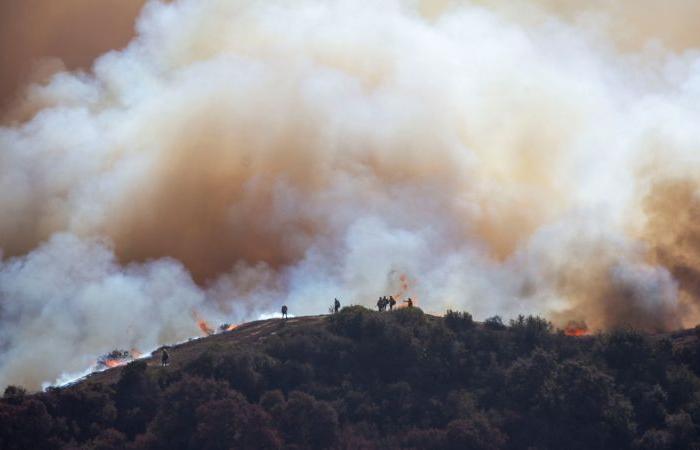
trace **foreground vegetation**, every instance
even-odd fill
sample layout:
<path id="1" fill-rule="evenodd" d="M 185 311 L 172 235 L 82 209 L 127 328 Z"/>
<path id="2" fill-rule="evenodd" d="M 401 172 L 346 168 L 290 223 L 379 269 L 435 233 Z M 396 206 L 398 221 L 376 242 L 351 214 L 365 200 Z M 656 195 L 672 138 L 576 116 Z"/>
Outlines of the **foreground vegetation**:
<path id="1" fill-rule="evenodd" d="M 379 313 L 352 306 L 318 324 L 281 328 L 255 345 L 213 345 L 179 370 L 148 366 L 142 360 L 127 365 L 115 385 L 89 384 L 28 395 L 19 388 L 8 388 L 0 405 L 0 448 L 9 449 L 243 449 L 312 448 L 366 449 L 379 448 L 433 449 L 700 449 L 700 346 L 692 331 L 681 346 L 669 336 L 651 336 L 626 329 L 578 339 L 553 330 L 548 321 L 535 317 L 522 317 L 505 326 L 496 318 L 477 326 L 468 314 L 450 312 L 443 318 L 428 317 L 416 308 Z"/>

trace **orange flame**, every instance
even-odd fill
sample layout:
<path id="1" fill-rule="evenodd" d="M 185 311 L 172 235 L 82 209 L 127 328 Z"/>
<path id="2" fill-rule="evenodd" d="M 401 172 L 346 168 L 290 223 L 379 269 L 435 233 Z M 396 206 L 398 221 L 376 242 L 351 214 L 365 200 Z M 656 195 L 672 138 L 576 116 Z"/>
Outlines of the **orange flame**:
<path id="1" fill-rule="evenodd" d="M 200 319 L 197 321 L 199 329 L 205 334 L 203 335 L 208 336 L 214 334 L 214 330 L 210 327 L 206 321 L 202 319 Z"/>
<path id="2" fill-rule="evenodd" d="M 205 336 L 209 336 L 215 333 L 215 330 L 209 326 L 209 324 L 200 316 L 196 310 L 193 310 L 192 313 L 193 316 L 196 321 L 199 328 Z"/>
<path id="3" fill-rule="evenodd" d="M 568 336 L 573 336 L 578 337 L 588 335 L 590 332 L 586 323 L 582 321 L 570 321 L 566 326 L 564 330 L 564 334 Z"/>
<path id="4" fill-rule="evenodd" d="M 408 278 L 405 274 L 401 274 L 399 278 L 399 288 L 398 292 L 394 295 L 394 297 L 398 302 L 404 296 L 409 289 L 409 285 Z"/>
<path id="5" fill-rule="evenodd" d="M 129 351 L 115 349 L 111 352 L 100 357 L 95 363 L 97 369 L 113 368 L 125 365 L 137 358 L 141 357 L 143 354 L 138 350 L 133 348 Z"/>
<path id="6" fill-rule="evenodd" d="M 231 331 L 237 328 L 240 325 L 231 325 L 227 327 L 225 331 Z"/>
<path id="7" fill-rule="evenodd" d="M 124 365 L 128 362 L 124 359 L 107 359 L 103 361 L 104 365 L 110 368 L 112 368 Z"/>
<path id="8" fill-rule="evenodd" d="M 410 291 L 410 284 L 408 276 L 405 274 L 401 274 L 399 277 L 399 285 L 398 292 L 395 294 L 393 296 L 397 302 L 396 308 L 403 308 L 408 307 L 407 299 L 411 297 L 412 304 L 414 307 L 417 306 L 418 301 L 417 297 L 407 295 Z M 406 300 L 403 300 L 405 296 Z"/>

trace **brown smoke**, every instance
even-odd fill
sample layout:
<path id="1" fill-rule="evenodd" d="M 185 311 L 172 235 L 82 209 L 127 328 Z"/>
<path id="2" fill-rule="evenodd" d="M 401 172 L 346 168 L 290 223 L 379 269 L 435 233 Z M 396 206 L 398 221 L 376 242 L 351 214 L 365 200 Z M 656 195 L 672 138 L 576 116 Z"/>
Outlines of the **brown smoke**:
<path id="1" fill-rule="evenodd" d="M 624 50 L 639 50 L 649 45 L 659 45 L 674 51 L 680 51 L 697 48 L 700 44 L 700 35 L 695 24 L 700 12 L 700 4 L 692 0 L 671 0 L 664 2 L 653 0 L 591 0 L 584 2 L 576 0 L 482 0 L 475 2 L 464 0 L 420 0 L 422 12 L 428 17 L 438 17 L 457 5 L 475 4 L 485 6 L 512 20 L 532 25 L 542 25 L 554 17 L 579 26 L 590 32 L 600 33 Z"/>
<path id="2" fill-rule="evenodd" d="M 133 36 L 133 23 L 146 0 L 64 0 L 59 3 L 51 0 L 5 0 L 0 5 L 0 53 L 2 60 L 0 67 L 0 106 L 8 106 L 28 81 L 41 81 L 64 65 L 68 70 L 89 69 L 94 59 L 107 51 L 122 48 Z M 668 2 L 630 0 L 613 2 L 599 1 L 588 2 L 584 5 L 575 0 L 533 0 L 529 2 L 507 2 L 491 0 L 480 2 L 508 12 L 531 8 L 535 5 L 545 13 L 554 13 L 565 20 L 574 21 L 589 18 L 604 20 L 606 28 L 622 46 L 639 49 L 653 40 L 675 50 L 691 49 L 700 46 L 700 34 L 696 29 L 695 22 L 700 13 L 700 4 L 691 0 L 679 0 Z M 421 0 L 420 9 L 426 17 L 437 17 L 455 3 L 447 0 Z M 26 104 L 17 103 L 11 117 L 26 118 L 30 113 Z"/>
<path id="3" fill-rule="evenodd" d="M 227 271 L 239 260 L 254 264 L 262 262 L 275 268 L 291 264 L 300 258 L 312 237 L 320 232 L 321 223 L 301 210 L 291 211 L 279 223 L 280 208 L 294 205 L 280 205 L 275 197 L 279 181 L 283 178 L 303 196 L 313 196 L 316 190 L 323 189 L 322 171 L 313 160 L 313 154 L 304 151 L 303 131 L 293 131 L 266 144 L 279 150 L 274 158 L 254 156 L 267 149 L 256 148 L 255 137 L 257 127 L 252 130 L 239 129 L 235 125 L 228 127 L 222 118 L 226 115 L 215 107 L 195 111 L 177 119 L 169 126 L 186 130 L 184 135 L 176 134 L 164 144 L 168 148 L 143 186 L 137 183 L 123 206 L 116 208 L 106 233 L 114 240 L 119 257 L 126 262 L 171 256 L 184 263 L 196 280 L 203 282 Z"/>
<path id="4" fill-rule="evenodd" d="M 700 303 L 700 199 L 697 181 L 691 178 L 673 178 L 659 180 L 653 184 L 644 201 L 644 208 L 647 218 L 645 239 L 649 244 L 652 250 L 651 258 L 653 262 L 667 268 L 678 283 L 681 291 L 682 313 L 684 317 L 698 318 Z"/>
<path id="5" fill-rule="evenodd" d="M 62 0 L 58 2 L 51 0 L 5 0 L 0 3 L 0 54 L 2 58 L 0 66 L 0 107 L 8 106 L 28 80 L 45 80 L 48 74 L 55 73 L 62 65 L 69 69 L 89 69 L 95 58 L 109 50 L 121 48 L 132 38 L 134 21 L 145 0 Z M 30 113 L 30 108 L 18 99 L 12 114 L 12 118 L 26 118 Z"/>

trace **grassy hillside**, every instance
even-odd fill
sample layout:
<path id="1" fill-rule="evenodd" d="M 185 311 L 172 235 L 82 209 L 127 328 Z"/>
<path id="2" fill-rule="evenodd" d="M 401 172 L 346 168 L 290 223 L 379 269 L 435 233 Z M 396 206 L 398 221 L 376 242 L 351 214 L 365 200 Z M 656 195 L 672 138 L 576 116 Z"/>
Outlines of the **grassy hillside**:
<path id="1" fill-rule="evenodd" d="M 663 335 L 649 335 L 626 329 L 594 336 L 572 337 L 554 329 L 547 321 L 536 317 L 522 317 L 505 325 L 494 319 L 478 325 L 466 313 L 449 313 L 443 318 L 425 315 L 417 308 L 380 313 L 352 306 L 335 315 L 252 322 L 234 330 L 170 347 L 171 365 L 160 367 L 160 351 L 149 358 L 93 375 L 74 385 L 29 396 L 19 388 L 9 388 L 0 404 L 0 449 L 82 448 L 179 449 L 337 448 L 342 449 L 400 448 L 415 449 L 592 449 L 653 449 L 700 448 L 700 346 L 696 330 Z"/>

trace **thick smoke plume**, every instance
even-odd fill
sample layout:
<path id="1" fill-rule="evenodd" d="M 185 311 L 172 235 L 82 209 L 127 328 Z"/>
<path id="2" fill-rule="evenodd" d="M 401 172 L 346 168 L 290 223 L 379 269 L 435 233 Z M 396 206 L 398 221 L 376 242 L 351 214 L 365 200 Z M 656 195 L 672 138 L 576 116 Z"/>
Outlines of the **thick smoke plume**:
<path id="1" fill-rule="evenodd" d="M 0 107 L 12 105 L 18 87 L 35 81 L 39 81 L 62 68 L 77 69 L 88 69 L 95 58 L 109 50 L 126 46 L 133 34 L 134 19 L 146 0 L 62 0 L 58 2 L 51 0 L 2 0 L 0 4 Z M 12 116 L 21 116 L 26 107 L 19 101 L 16 108 L 10 107 Z"/>
<path id="2" fill-rule="evenodd" d="M 136 25 L 137 35 L 126 49 L 101 55 L 90 72 L 58 72 L 47 83 L 32 85 L 0 131 L 0 383 L 34 386 L 88 366 L 95 356 L 115 348 L 147 349 L 199 334 L 195 317 L 234 323 L 274 311 L 284 302 L 295 315 L 324 313 L 335 296 L 348 303 L 372 304 L 378 296 L 403 290 L 428 312 L 465 308 L 481 319 L 493 314 L 542 313 L 563 327 L 571 321 L 584 321 L 591 330 L 630 325 L 658 331 L 693 325 L 698 321 L 700 242 L 698 179 L 700 164 L 700 37 L 693 23 L 682 28 L 695 3 L 681 1 L 677 13 L 648 20 L 633 13 L 638 2 L 598 2 L 578 11 L 572 2 L 406 2 L 183 0 L 147 3 Z"/>

